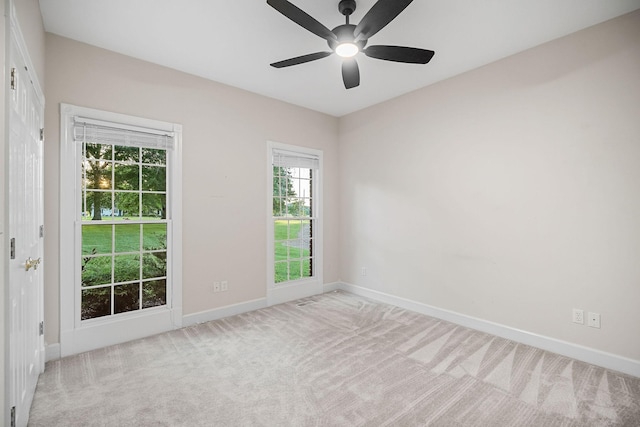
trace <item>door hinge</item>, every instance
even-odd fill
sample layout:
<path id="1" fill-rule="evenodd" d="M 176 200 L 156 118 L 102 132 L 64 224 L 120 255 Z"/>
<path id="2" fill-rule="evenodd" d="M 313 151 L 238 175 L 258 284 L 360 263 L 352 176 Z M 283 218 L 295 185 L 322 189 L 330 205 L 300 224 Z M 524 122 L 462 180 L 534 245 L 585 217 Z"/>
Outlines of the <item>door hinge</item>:
<path id="1" fill-rule="evenodd" d="M 40 131 L 40 142 L 44 142 L 44 128 L 41 128 Z"/>
<path id="2" fill-rule="evenodd" d="M 12 408 L 11 406 L 10 417 L 10 422 L 11 427 L 15 427 L 15 419 L 16 413 L 15 415 L 16 409 L 16 408 L 14 405 Z"/>
<path id="3" fill-rule="evenodd" d="M 39 334 L 41 337 L 44 333 L 44 323 L 42 320 L 39 325 Z"/>
<path id="4" fill-rule="evenodd" d="M 15 259 L 15 238 L 11 238 L 10 243 L 10 259 Z"/>
<path id="5" fill-rule="evenodd" d="M 15 68 L 11 68 L 10 83 L 11 89 L 14 90 L 16 89 L 16 70 Z"/>
<path id="6" fill-rule="evenodd" d="M 42 238 L 44 237 L 44 225 L 41 225 L 39 228 L 39 237 Z"/>

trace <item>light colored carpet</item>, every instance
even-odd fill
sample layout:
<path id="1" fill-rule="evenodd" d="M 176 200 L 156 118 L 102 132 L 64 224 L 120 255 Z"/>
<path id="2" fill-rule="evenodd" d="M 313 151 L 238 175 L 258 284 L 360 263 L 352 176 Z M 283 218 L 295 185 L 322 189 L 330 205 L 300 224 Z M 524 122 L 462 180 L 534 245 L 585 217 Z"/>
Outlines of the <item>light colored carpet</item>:
<path id="1" fill-rule="evenodd" d="M 48 363 L 38 385 L 30 416 L 30 426 L 417 426 L 640 426 L 640 379 L 608 370 L 406 310 L 337 291 L 110 347 Z"/>

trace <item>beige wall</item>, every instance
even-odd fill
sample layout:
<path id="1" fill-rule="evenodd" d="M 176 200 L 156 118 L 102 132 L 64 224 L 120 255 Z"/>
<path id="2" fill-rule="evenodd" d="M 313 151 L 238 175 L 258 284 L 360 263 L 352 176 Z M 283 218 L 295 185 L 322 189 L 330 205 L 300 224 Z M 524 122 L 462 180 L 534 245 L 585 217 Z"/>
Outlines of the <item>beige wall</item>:
<path id="1" fill-rule="evenodd" d="M 640 73 L 640 12 L 635 12 L 340 119 L 341 229 L 341 277 L 343 281 L 508 326 L 640 360 Z M 571 323 L 573 307 L 602 314 L 601 330 Z M 360 276 L 361 267 L 367 267 L 367 276 Z"/>
<path id="2" fill-rule="evenodd" d="M 59 324 L 58 242 L 59 102 L 183 124 L 184 163 L 183 188 L 183 268 L 183 313 L 188 314 L 264 297 L 266 293 L 266 154 L 267 139 L 324 150 L 325 177 L 324 182 L 325 207 L 324 282 L 338 281 L 337 154 L 337 118 L 301 108 L 50 34 L 47 34 L 46 61 L 47 90 L 45 168 L 45 200 L 47 237 L 45 254 L 49 267 L 46 272 L 45 316 L 48 327 L 45 338 L 48 343 L 58 342 Z M 214 294 L 211 290 L 213 280 L 229 280 L 229 292 Z"/>

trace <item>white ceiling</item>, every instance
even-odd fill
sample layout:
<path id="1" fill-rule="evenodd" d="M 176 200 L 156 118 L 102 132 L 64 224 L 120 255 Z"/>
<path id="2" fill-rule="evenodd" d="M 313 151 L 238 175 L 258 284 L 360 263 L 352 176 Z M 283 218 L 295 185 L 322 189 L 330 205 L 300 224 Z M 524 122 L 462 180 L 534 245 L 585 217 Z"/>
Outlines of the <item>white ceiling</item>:
<path id="1" fill-rule="evenodd" d="M 339 58 L 335 56 L 283 69 L 270 68 L 269 63 L 313 52 L 328 50 L 327 42 L 284 17 L 262 0 L 39 0 L 46 31 L 202 77 L 336 116 L 341 116 L 470 70 L 565 35 L 640 8 L 640 0 L 416 0 L 392 22 L 369 40 L 369 44 L 403 45 L 434 50 L 436 55 L 428 65 L 418 65 L 381 61 L 358 54 L 361 79 L 360 87 L 345 91 L 342 81 Z M 289 0 L 330 29 L 345 22 L 337 10 L 338 0 Z M 376 0 L 359 0 L 350 23 L 357 23 Z"/>

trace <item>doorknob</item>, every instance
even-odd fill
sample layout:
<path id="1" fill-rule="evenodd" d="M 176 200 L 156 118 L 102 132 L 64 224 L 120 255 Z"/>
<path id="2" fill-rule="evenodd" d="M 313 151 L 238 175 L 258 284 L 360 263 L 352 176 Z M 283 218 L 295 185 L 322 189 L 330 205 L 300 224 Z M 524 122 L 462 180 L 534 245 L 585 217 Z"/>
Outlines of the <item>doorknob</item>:
<path id="1" fill-rule="evenodd" d="M 37 268 L 41 261 L 41 258 L 35 259 L 33 259 L 30 257 L 29 256 L 25 262 L 25 271 L 29 271 L 29 269 L 33 267 L 35 271 Z"/>

